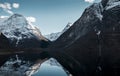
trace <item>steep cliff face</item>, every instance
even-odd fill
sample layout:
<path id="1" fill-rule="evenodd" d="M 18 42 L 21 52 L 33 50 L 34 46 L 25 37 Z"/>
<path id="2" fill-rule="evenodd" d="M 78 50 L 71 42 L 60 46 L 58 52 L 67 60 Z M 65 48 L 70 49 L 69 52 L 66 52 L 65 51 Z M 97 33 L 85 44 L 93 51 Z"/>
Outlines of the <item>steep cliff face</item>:
<path id="1" fill-rule="evenodd" d="M 102 0 L 102 2 L 98 3 L 96 3 L 87 8 L 86 9 L 82 16 L 76 21 L 70 29 L 69 29 L 62 35 L 51 45 L 50 49 L 54 51 L 51 52 L 50 50 L 51 55 L 58 59 L 64 66 L 65 67 L 75 76 L 108 76 L 110 75 L 115 76 L 119 76 L 120 74 L 120 60 L 120 47 L 119 49 L 120 41 L 120 13 L 120 1 L 118 0 Z M 56 49 L 57 47 L 57 51 Z"/>
<path id="2" fill-rule="evenodd" d="M 87 8 L 86 9 L 82 15 L 81 18 L 76 21 L 70 29 L 67 30 L 69 31 L 67 31 L 62 35 L 58 39 L 55 43 L 57 44 L 58 42 L 58 45 L 54 45 L 59 47 L 59 43 L 61 43 L 60 46 L 65 47 L 66 47 L 70 45 L 73 43 L 82 36 L 83 36 L 87 33 L 97 25 L 101 22 L 102 18 L 103 17 L 101 13 L 102 13 L 103 9 L 102 5 L 101 4 L 101 3 L 96 3 Z M 69 45 L 67 45 L 68 43 Z"/>

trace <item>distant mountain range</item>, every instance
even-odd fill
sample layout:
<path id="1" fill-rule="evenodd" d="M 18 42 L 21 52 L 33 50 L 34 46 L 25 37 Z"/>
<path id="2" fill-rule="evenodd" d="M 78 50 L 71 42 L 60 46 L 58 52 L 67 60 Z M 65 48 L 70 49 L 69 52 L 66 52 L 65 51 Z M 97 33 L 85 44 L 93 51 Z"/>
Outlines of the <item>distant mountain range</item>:
<path id="1" fill-rule="evenodd" d="M 60 35 L 61 35 L 69 29 L 72 25 L 72 23 L 68 23 L 64 29 L 60 32 L 52 33 L 44 36 L 51 41 L 54 41 L 60 37 Z"/>

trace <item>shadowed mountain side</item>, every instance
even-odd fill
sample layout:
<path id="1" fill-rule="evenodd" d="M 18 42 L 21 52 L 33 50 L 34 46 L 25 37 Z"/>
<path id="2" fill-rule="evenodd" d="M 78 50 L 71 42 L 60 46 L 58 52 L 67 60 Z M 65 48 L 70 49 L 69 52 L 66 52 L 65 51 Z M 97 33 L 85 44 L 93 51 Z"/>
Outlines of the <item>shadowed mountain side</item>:
<path id="1" fill-rule="evenodd" d="M 1 33 L 0 34 L 0 49 L 3 48 L 1 49 L 5 48 L 3 49 L 10 48 L 10 44 L 8 39 Z"/>
<path id="2" fill-rule="evenodd" d="M 54 57 L 68 70 L 74 75 L 72 76 L 120 76 L 120 47 L 119 49 L 120 43 L 120 1 L 118 0 L 111 0 L 107 1 L 103 0 L 102 3 L 96 3 L 87 8 L 83 14 L 73 25 L 70 29 L 69 29 L 62 35 L 49 47 L 48 52 Z"/>
<path id="3" fill-rule="evenodd" d="M 71 47 L 64 49 L 58 49 L 53 51 L 49 51 L 49 53 L 53 56 L 66 68 L 75 76 L 85 76 L 89 74 L 87 73 L 92 73 L 93 76 L 95 71 L 96 71 L 96 66 L 97 66 L 99 55 L 98 57 L 99 52 L 95 50 L 98 50 L 98 45 L 99 43 L 98 38 L 95 32 L 94 31 L 90 31 L 90 32 L 82 37 L 73 44 L 75 45 L 71 45 Z"/>

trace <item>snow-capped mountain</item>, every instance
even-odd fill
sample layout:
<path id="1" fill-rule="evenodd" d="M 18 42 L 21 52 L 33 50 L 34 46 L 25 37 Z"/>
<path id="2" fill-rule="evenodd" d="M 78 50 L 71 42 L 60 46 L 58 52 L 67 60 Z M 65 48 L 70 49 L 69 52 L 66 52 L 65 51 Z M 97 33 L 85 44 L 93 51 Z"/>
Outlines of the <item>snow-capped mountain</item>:
<path id="1" fill-rule="evenodd" d="M 60 35 L 61 35 L 66 31 L 72 26 L 72 23 L 68 23 L 66 26 L 61 32 L 53 33 L 46 35 L 45 36 L 46 38 L 52 41 L 54 41 L 60 37 Z"/>
<path id="2" fill-rule="evenodd" d="M 20 47 L 23 47 L 20 45 L 22 45 L 24 41 L 29 42 L 25 40 L 30 40 L 31 41 L 30 39 L 35 40 L 37 42 L 38 40 L 38 42 L 42 40 L 48 41 L 47 40 L 47 39 L 43 37 L 37 27 L 34 25 L 23 16 L 19 14 L 15 14 L 9 17 L 1 17 L 0 20 L 0 32 L 2 32 L 10 41 L 13 46 L 17 47 L 21 46 Z"/>

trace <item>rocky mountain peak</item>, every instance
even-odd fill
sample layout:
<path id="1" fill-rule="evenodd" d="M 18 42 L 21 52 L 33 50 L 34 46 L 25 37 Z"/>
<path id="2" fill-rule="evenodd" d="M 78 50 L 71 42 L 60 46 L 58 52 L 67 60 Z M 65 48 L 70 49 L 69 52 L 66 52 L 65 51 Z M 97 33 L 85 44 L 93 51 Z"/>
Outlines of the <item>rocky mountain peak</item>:
<path id="1" fill-rule="evenodd" d="M 117 4 L 115 3 L 119 4 L 116 2 L 120 2 L 120 0 L 102 0 L 101 2 L 103 6 L 103 7 L 110 6 L 113 4 Z"/>
<path id="2" fill-rule="evenodd" d="M 21 25 L 23 28 L 23 25 L 28 25 L 27 21 L 25 17 L 19 14 L 14 14 L 11 16 L 6 20 L 5 19 L 5 23 L 10 24 L 12 26 L 20 27 Z"/>
<path id="3" fill-rule="evenodd" d="M 16 14 L 18 13 L 14 14 L 10 17 L 15 17 L 13 18 L 20 17 L 24 17 L 20 14 Z"/>
<path id="4" fill-rule="evenodd" d="M 68 22 L 68 23 L 64 29 L 62 30 L 62 34 L 63 33 L 69 29 L 72 25 L 72 23 Z"/>
<path id="5" fill-rule="evenodd" d="M 15 19 L 24 21 L 23 20 L 27 21 L 26 20 L 26 19 L 23 15 L 19 14 L 14 14 L 7 19 L 13 19 L 14 20 Z"/>

